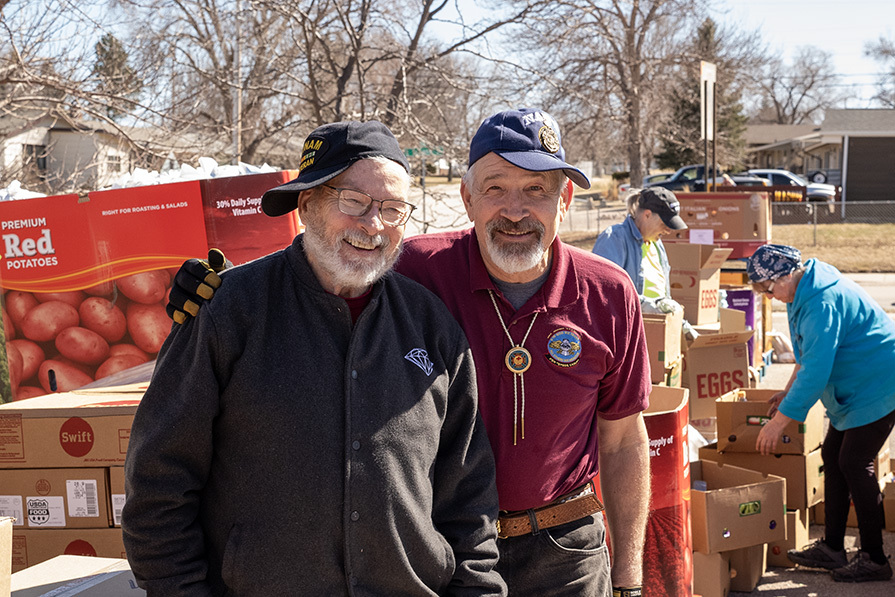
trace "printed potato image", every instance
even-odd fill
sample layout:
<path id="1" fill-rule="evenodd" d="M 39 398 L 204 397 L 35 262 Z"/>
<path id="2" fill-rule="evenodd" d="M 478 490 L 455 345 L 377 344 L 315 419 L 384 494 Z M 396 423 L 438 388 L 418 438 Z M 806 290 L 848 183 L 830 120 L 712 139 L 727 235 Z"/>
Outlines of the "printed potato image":
<path id="1" fill-rule="evenodd" d="M 156 270 L 134 274 L 120 278 L 117 282 L 118 289 L 128 298 L 138 303 L 145 304 L 159 303 L 165 298 L 170 280 L 169 274 L 164 270 Z"/>
<path id="2" fill-rule="evenodd" d="M 113 343 L 122 339 L 127 332 L 127 325 L 125 316 L 119 307 L 107 299 L 93 296 L 83 301 L 80 305 L 78 310 L 82 326 L 98 334 L 109 343 Z"/>
<path id="3" fill-rule="evenodd" d="M 14 396 L 18 400 L 48 393 L 69 391 L 102 378 L 153 360 L 171 329 L 171 322 L 164 309 L 173 275 L 166 269 L 144 272 L 101 283 L 84 290 L 39 293 L 8 289 L 3 296 L 3 313 Z M 50 385 L 50 371 L 56 386 Z"/>
<path id="4" fill-rule="evenodd" d="M 93 377 L 82 368 L 59 357 L 45 360 L 40 367 L 38 373 L 40 385 L 46 393 L 55 392 L 68 392 L 94 381 Z M 51 384 L 50 379 L 51 373 L 55 381 L 55 387 Z"/>
<path id="5" fill-rule="evenodd" d="M 36 306 L 26 314 L 21 327 L 22 334 L 29 339 L 40 342 L 47 342 L 55 339 L 59 332 L 66 328 L 78 325 L 79 317 L 77 309 L 68 303 L 59 301 L 49 301 Z"/>
<path id="6" fill-rule="evenodd" d="M 136 346 L 149 353 L 157 353 L 161 347 L 171 328 L 171 322 L 162 304 L 146 305 L 134 302 L 127 307 L 127 324 L 129 333 Z"/>
<path id="7" fill-rule="evenodd" d="M 14 346 L 23 358 L 22 379 L 31 379 L 37 372 L 41 363 L 45 360 L 45 354 L 40 345 L 32 341 L 25 339 L 15 339 L 7 341 L 7 346 Z"/>
<path id="8" fill-rule="evenodd" d="M 76 326 L 62 330 L 55 339 L 55 345 L 60 354 L 73 361 L 90 365 L 98 365 L 108 357 L 109 345 L 104 338 L 95 332 L 85 328 Z"/>

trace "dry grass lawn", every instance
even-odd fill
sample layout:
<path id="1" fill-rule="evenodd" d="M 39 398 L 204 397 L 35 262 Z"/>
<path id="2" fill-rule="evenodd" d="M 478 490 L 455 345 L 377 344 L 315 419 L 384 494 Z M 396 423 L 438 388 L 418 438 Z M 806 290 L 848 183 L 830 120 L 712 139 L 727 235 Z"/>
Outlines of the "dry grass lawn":
<path id="1" fill-rule="evenodd" d="M 803 259 L 815 258 L 833 265 L 843 272 L 895 272 L 895 224 L 818 224 L 815 243 L 815 231 L 813 225 L 775 225 L 772 230 L 772 243 L 794 245 L 802 251 Z M 563 240 L 585 250 L 591 250 L 597 234 L 590 232 L 577 232 L 562 234 Z"/>

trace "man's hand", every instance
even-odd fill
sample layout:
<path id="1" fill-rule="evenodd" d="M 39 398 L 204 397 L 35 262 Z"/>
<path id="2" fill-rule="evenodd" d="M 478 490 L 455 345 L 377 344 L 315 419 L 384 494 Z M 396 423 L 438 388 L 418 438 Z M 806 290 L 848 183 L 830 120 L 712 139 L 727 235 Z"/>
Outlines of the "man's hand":
<path id="1" fill-rule="evenodd" d="M 200 307 L 204 302 L 212 298 L 215 290 L 220 287 L 222 281 L 218 273 L 232 266 L 221 251 L 217 249 L 210 249 L 207 260 L 191 259 L 183 263 L 174 278 L 166 310 L 168 314 L 176 323 L 180 324 L 197 315 Z"/>

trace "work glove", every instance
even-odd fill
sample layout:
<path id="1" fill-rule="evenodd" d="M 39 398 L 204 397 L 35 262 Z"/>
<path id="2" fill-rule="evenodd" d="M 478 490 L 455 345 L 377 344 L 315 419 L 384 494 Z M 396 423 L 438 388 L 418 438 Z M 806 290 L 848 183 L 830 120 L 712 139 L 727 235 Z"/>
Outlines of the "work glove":
<path id="1" fill-rule="evenodd" d="M 222 281 L 218 273 L 233 266 L 219 249 L 214 248 L 209 251 L 207 260 L 191 259 L 185 261 L 175 275 L 166 308 L 167 313 L 175 323 L 182 324 L 192 317 L 196 316 L 202 304 L 213 297 L 214 291 L 220 287 Z"/>

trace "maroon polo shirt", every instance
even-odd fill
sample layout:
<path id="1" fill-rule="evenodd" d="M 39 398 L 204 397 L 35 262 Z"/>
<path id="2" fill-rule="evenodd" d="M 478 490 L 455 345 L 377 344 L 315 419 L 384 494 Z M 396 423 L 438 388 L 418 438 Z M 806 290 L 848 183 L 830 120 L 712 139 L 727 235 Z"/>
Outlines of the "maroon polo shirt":
<path id="1" fill-rule="evenodd" d="M 426 286 L 441 298 L 465 331 L 475 359 L 480 409 L 495 456 L 500 509 L 513 511 L 539 507 L 589 481 L 598 471 L 598 418 L 617 419 L 636 414 L 649 406 L 650 374 L 638 296 L 627 274 L 611 262 L 556 240 L 553 245 L 552 269 L 543 287 L 517 311 L 505 300 L 488 276 L 473 228 L 462 231 L 417 236 L 406 240 L 396 270 Z M 504 362 L 511 345 L 489 296 L 493 290 L 503 319 L 516 345 L 523 339 L 536 312 L 537 317 L 524 345 L 531 355 L 530 368 L 524 372 L 524 440 L 521 436 L 522 389 L 517 387 L 516 412 L 517 440 L 514 446 L 514 375 Z"/>

